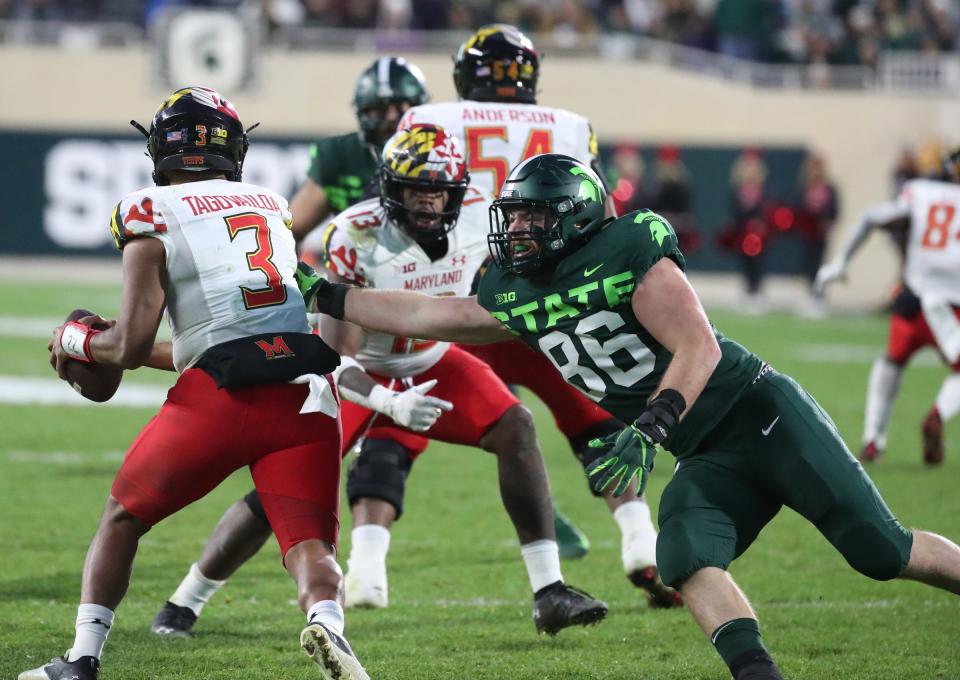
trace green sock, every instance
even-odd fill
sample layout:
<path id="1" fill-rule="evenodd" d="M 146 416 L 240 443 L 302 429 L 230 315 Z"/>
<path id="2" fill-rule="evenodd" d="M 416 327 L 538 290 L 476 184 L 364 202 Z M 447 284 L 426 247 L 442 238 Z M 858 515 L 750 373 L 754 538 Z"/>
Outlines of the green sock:
<path id="1" fill-rule="evenodd" d="M 728 621 L 717 628 L 711 635 L 711 641 L 727 665 L 732 668 L 735 661 L 744 654 L 750 652 L 760 652 L 766 655 L 767 651 L 763 644 L 760 634 L 758 621 L 751 618 L 739 618 Z"/>

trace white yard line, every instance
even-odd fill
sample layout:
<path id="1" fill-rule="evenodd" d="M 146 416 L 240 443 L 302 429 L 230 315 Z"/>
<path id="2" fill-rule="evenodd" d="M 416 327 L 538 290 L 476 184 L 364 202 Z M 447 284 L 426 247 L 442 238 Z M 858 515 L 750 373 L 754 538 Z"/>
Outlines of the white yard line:
<path id="1" fill-rule="evenodd" d="M 56 378 L 40 378 L 5 376 L 0 376 L 0 404 L 25 404 L 106 407 L 159 407 L 166 398 L 167 387 L 130 383 L 122 384 L 114 397 L 106 403 L 100 404 L 83 398 L 70 387 L 67 383 Z"/>
<path id="2" fill-rule="evenodd" d="M 0 337 L 8 337 L 46 340 L 50 338 L 53 330 L 63 323 L 65 316 L 61 318 L 7 315 L 0 315 Z M 170 332 L 166 323 L 162 323 L 158 332 L 158 339 L 165 340 L 170 339 Z"/>
<path id="3" fill-rule="evenodd" d="M 21 463 L 55 465 L 70 465 L 88 463 L 93 461 L 102 462 L 117 462 L 123 459 L 124 453 L 120 451 L 83 452 L 75 451 L 54 451 L 50 452 L 15 450 L 6 452 L 6 461 L 14 463 Z"/>

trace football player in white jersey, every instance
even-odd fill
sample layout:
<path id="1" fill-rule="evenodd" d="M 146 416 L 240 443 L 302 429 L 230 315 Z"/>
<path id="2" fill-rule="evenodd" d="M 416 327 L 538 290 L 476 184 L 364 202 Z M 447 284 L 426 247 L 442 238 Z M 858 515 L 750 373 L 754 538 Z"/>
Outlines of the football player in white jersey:
<path id="1" fill-rule="evenodd" d="M 499 195 L 500 188 L 510 169 L 531 156 L 547 152 L 567 154 L 592 167 L 603 179 L 598 163 L 597 139 L 587 118 L 563 109 L 538 105 L 536 93 L 540 60 L 529 38 L 512 25 L 494 24 L 481 27 L 461 46 L 455 58 L 453 77 L 460 101 L 424 104 L 411 108 L 400 121 L 400 129 L 413 124 L 430 123 L 440 125 L 466 142 L 471 181 L 491 196 Z M 521 341 L 463 347 L 489 364 L 505 383 L 525 386 L 546 402 L 580 463 L 585 467 L 594 461 L 597 452 L 586 445 L 590 440 L 618 431 L 622 424 L 562 380 L 543 357 L 531 352 Z M 621 531 L 621 559 L 625 573 L 634 585 L 646 590 L 652 607 L 670 607 L 682 603 L 677 592 L 662 585 L 656 569 L 656 531 L 645 499 L 631 491 L 619 498 L 604 497 Z M 615 214 L 611 198 L 607 201 L 608 216 Z"/>
<path id="2" fill-rule="evenodd" d="M 329 375 L 339 363 L 338 355 L 309 330 L 304 301 L 294 278 L 297 263 L 286 200 L 266 188 L 240 182 L 247 134 L 231 104 L 212 89 L 193 87 L 175 91 L 156 112 L 147 135 L 156 186 L 124 197 L 112 214 L 111 229 L 123 259 L 123 285 L 119 318 L 102 332 L 77 322 L 58 326 L 50 343 L 51 362 L 62 378 L 68 361 L 103 363 L 128 369 L 146 365 L 176 369 L 181 374 L 158 413 L 133 442 L 116 476 L 101 521 L 85 560 L 74 644 L 64 655 L 19 676 L 19 680 L 94 680 L 99 676 L 100 657 L 117 608 L 127 589 L 140 537 L 160 521 L 207 494 L 236 469 L 248 465 L 283 554 L 285 567 L 298 585 L 299 603 L 308 616 L 300 643 L 327 679 L 369 678 L 343 637 L 342 574 L 336 560 L 339 503 L 340 437 L 338 401 Z M 156 333 L 164 310 L 171 325 L 173 341 L 153 351 Z"/>
<path id="3" fill-rule="evenodd" d="M 874 228 L 891 229 L 901 225 L 908 229 L 903 285 L 893 304 L 886 355 L 875 360 L 869 377 L 861 459 L 873 461 L 884 451 L 888 425 L 904 368 L 915 353 L 925 346 L 935 347 L 953 371 L 944 381 L 933 405 L 921 426 L 924 462 L 933 466 L 942 463 L 944 455 L 943 432 L 944 423 L 960 412 L 960 261 L 960 152 L 958 148 L 945 159 L 945 175 L 941 180 L 915 179 L 905 183 L 897 200 L 875 206 L 864 213 L 852 230 L 840 254 L 820 269 L 815 283 L 821 290 L 832 281 L 845 278 L 849 261 Z"/>
<path id="4" fill-rule="evenodd" d="M 335 375 L 343 397 L 343 440 L 345 452 L 364 436 L 364 449 L 348 472 L 347 489 L 354 525 L 346 588 L 347 605 L 385 607 L 388 601 L 386 562 L 392 523 L 402 515 L 405 481 L 414 460 L 432 439 L 480 447 L 497 455 L 501 498 L 517 532 L 534 597 L 534 620 L 537 631 L 553 634 L 566 627 L 597 622 L 607 614 L 606 604 L 564 584 L 555 537 L 549 484 L 536 440 L 531 414 L 484 363 L 455 345 L 364 332 L 351 324 L 323 319 L 322 336 L 341 352 L 342 362 Z M 333 279 L 376 288 L 417 290 L 434 295 L 466 295 L 474 275 L 487 256 L 488 199 L 469 183 L 460 141 L 437 126 L 416 126 L 397 133 L 385 144 L 379 177 L 380 197 L 358 203 L 337 216 L 323 233 L 324 262 Z M 256 495 L 246 496 L 243 511 L 221 521 L 203 554 L 209 556 L 219 544 L 237 555 L 229 574 L 261 546 L 254 539 L 261 512 Z M 175 594 L 154 622 L 154 633 L 188 636 L 199 612 L 197 597 L 189 607 Z M 224 582 L 202 577 L 208 572 L 202 557 L 193 579 L 188 575 L 178 590 L 208 597 Z M 415 418 L 406 420 L 400 410 L 407 401 L 423 411 Z"/>

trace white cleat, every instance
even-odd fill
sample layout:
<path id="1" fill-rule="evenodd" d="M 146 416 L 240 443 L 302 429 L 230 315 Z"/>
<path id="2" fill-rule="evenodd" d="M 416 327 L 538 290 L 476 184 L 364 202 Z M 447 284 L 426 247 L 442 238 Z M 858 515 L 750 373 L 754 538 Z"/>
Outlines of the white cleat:
<path id="1" fill-rule="evenodd" d="M 347 640 L 321 624 L 310 624 L 302 632 L 300 638 L 301 647 L 320 669 L 325 680 L 370 680 L 368 675 L 354 654 Z"/>
<path id="2" fill-rule="evenodd" d="M 345 586 L 345 604 L 347 608 L 353 607 L 360 608 L 386 608 L 388 604 L 388 590 L 385 564 L 382 569 L 360 569 L 348 566 L 348 570 L 344 578 Z"/>

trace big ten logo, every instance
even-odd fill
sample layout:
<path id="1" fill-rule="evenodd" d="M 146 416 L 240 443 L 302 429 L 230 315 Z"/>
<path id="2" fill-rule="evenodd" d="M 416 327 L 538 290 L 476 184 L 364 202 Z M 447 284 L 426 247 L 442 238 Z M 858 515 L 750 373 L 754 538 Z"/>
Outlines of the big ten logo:
<path id="1" fill-rule="evenodd" d="M 88 249 L 99 248 L 111 243 L 110 230 L 106 227 L 113 209 L 126 194 L 139 189 L 153 186 L 151 160 L 144 155 L 145 145 L 143 141 L 113 141 L 68 138 L 55 144 L 46 155 L 44 166 L 44 185 L 45 201 L 43 211 L 44 234 L 58 247 L 70 249 Z M 309 162 L 308 145 L 258 142 L 251 149 L 243 168 L 243 181 L 270 188 L 283 196 L 292 196 L 305 175 Z"/>
<path id="2" fill-rule="evenodd" d="M 407 274 L 415 272 L 417 265 L 416 261 L 415 262 L 407 263 L 399 267 L 400 271 L 399 273 L 403 274 Z"/>

